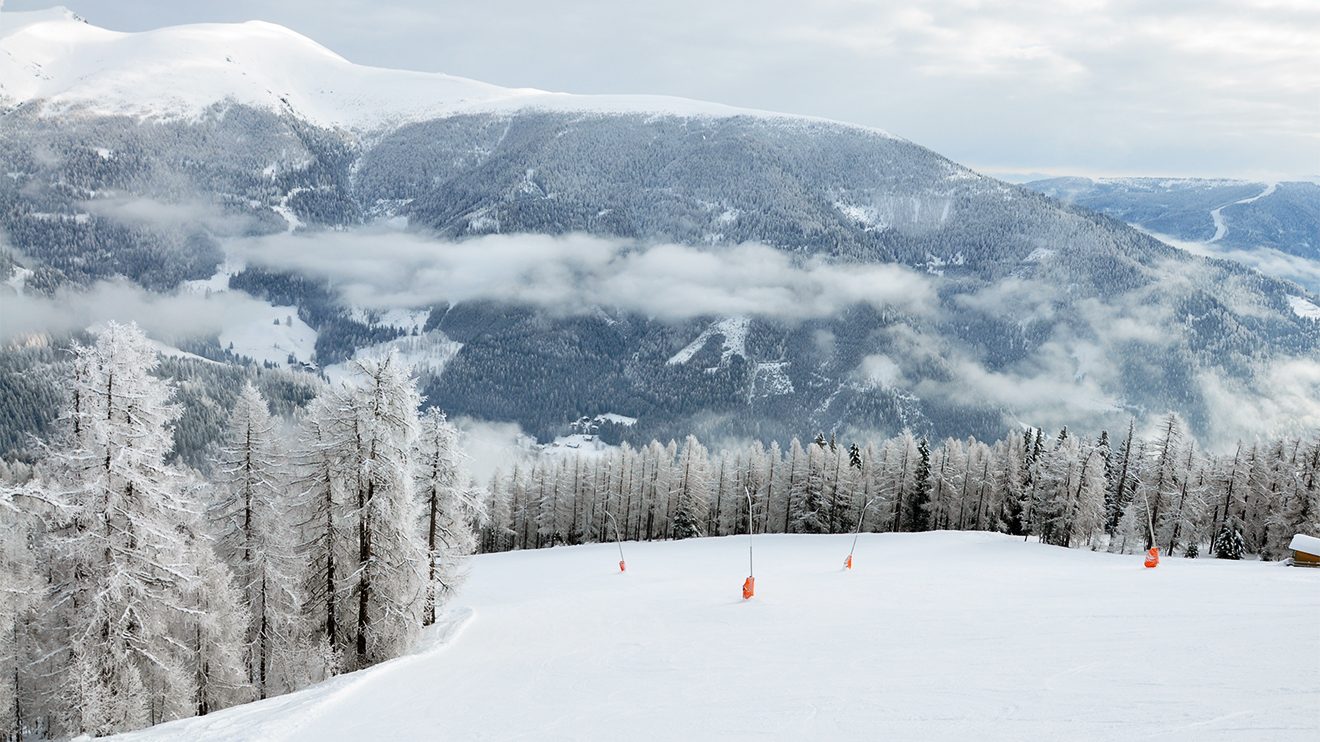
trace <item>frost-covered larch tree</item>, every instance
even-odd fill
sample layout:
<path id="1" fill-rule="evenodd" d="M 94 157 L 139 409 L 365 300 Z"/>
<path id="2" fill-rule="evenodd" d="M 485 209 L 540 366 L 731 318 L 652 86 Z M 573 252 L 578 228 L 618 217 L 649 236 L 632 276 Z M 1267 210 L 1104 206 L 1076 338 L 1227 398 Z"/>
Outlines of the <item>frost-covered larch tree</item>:
<path id="1" fill-rule="evenodd" d="M 351 421 L 344 421 L 347 389 L 327 389 L 310 404 L 299 426 L 297 441 L 290 463 L 294 478 L 291 484 L 297 539 L 295 552 L 303 564 L 301 575 L 304 601 L 304 620 L 310 629 L 320 669 L 312 675 L 322 677 L 337 674 L 345 664 L 344 658 L 350 638 L 346 609 L 347 576 L 352 572 L 348 533 L 347 492 L 356 487 L 356 477 L 346 468 L 356 448 Z"/>
<path id="2" fill-rule="evenodd" d="M 357 543 L 356 557 L 350 578 L 355 605 L 355 666 L 362 667 L 398 656 L 412 644 L 420 627 L 424 603 L 426 550 L 417 528 L 421 515 L 415 488 L 419 397 L 415 383 L 394 353 L 383 360 L 356 360 L 357 382 L 346 397 L 347 407 L 340 412 L 350 416 L 355 435 L 348 468 L 356 473 L 356 491 L 350 493 L 349 506 Z"/>
<path id="3" fill-rule="evenodd" d="M 171 425 L 180 412 L 171 402 L 172 386 L 152 373 L 157 361 L 156 350 L 136 327 L 110 323 L 98 335 L 94 346 L 75 346 L 69 405 L 64 412 L 65 435 L 47 463 L 48 485 L 63 504 L 52 530 L 54 557 L 59 563 L 55 599 L 68 630 L 70 728 L 93 734 L 110 734 L 193 713 L 196 686 L 186 639 L 178 633 L 192 609 L 185 593 L 200 571 L 185 543 L 191 508 L 181 493 L 181 476 L 164 462 L 172 447 Z"/>
<path id="4" fill-rule="evenodd" d="M 256 693 L 249 676 L 249 653 L 251 646 L 244 634 L 252 622 L 251 613 L 242 590 L 235 586 L 232 574 L 212 549 L 199 538 L 193 538 L 187 547 L 190 560 L 197 565 L 197 575 L 188 583 L 184 598 L 191 611 L 184 616 L 183 640 L 191 649 L 195 690 L 195 712 L 199 715 L 252 700 Z"/>
<path id="5" fill-rule="evenodd" d="M 54 690 L 44 678 L 40 664 L 42 640 L 45 582 L 34 541 L 39 531 L 39 524 L 22 488 L 12 486 L 0 476 L 0 738 L 22 740 L 40 728 L 41 698 L 52 696 Z"/>
<path id="6" fill-rule="evenodd" d="M 1135 496 L 1130 503 L 1125 523 L 1129 536 L 1144 534 L 1141 538 L 1147 548 L 1160 544 L 1166 545 L 1172 536 L 1172 521 L 1167 516 L 1168 509 L 1176 505 L 1182 486 L 1182 479 L 1186 474 L 1183 433 L 1184 425 L 1176 413 L 1169 413 L 1161 423 L 1156 440 L 1146 448 L 1147 460 L 1143 462 Z M 1162 526 L 1161 530 L 1150 532 L 1157 526 Z"/>
<path id="7" fill-rule="evenodd" d="M 234 574 L 245 605 L 249 608 L 250 616 L 245 637 L 249 681 L 256 687 L 260 698 L 292 690 L 291 669 L 297 658 L 300 602 L 297 576 L 293 562 L 292 533 L 289 522 L 290 502 L 286 496 L 287 462 L 265 400 L 250 381 L 239 393 L 230 416 L 227 431 L 214 466 L 216 499 L 209 512 L 217 533 L 217 550 Z"/>
<path id="8" fill-rule="evenodd" d="M 482 511 L 475 492 L 466 485 L 458 443 L 458 431 L 438 408 L 429 408 L 421 418 L 416 447 L 416 485 L 422 508 L 423 537 L 426 543 L 427 567 L 425 594 L 422 617 L 423 625 L 435 624 L 438 606 L 457 589 L 463 577 L 465 560 L 475 549 L 477 540 L 472 524 Z"/>

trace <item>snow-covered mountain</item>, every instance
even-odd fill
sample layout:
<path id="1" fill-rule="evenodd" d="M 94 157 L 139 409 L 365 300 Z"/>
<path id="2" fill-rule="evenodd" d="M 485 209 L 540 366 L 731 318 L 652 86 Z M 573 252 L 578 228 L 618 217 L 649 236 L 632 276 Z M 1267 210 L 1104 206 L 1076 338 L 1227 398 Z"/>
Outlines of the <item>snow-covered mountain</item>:
<path id="1" fill-rule="evenodd" d="M 145 119 L 196 119 L 218 104 L 237 104 L 296 116 L 310 124 L 365 133 L 410 122 L 454 114 L 529 109 L 545 110 L 726 116 L 752 114 L 788 119 L 803 118 L 664 96 L 582 96 L 531 89 L 511 89 L 444 74 L 385 69 L 354 64 L 312 40 L 285 27 L 261 21 L 233 24 L 190 24 L 137 33 L 116 32 L 94 26 L 63 7 L 40 11 L 5 13 L 0 28 L 0 100 L 6 105 L 38 105 L 47 117 L 71 114 L 124 115 Z"/>
<path id="2" fill-rule="evenodd" d="M 1179 409 L 1203 435 L 1240 424 L 1243 405 L 1259 408 L 1251 424 L 1302 427 L 1320 419 L 1310 367 L 1320 346 L 1320 324 L 1304 309 L 1320 300 L 1302 287 L 1237 265 L 1190 255 L 1107 217 L 978 174 L 916 144 L 866 127 L 662 97 L 570 95 L 499 87 L 445 76 L 356 66 L 294 32 L 264 23 L 186 26 L 128 35 L 95 28 L 64 12 L 0 15 L 0 229 L 22 258 L 4 272 L 37 294 L 123 276 L 157 293 L 201 286 L 245 291 L 275 307 L 297 307 L 300 346 L 241 336 L 268 361 L 312 362 L 322 368 L 386 348 L 403 334 L 445 339 L 427 399 L 456 414 L 518 422 L 545 441 L 563 433 L 567 421 L 611 411 L 639 419 L 615 434 L 643 440 L 695 432 L 776 437 L 848 428 L 993 438 L 1017 423 L 1122 425 L 1128 416 Z M 483 284 L 454 301 L 376 286 L 403 305 L 373 308 L 430 312 L 424 327 L 404 328 L 364 315 L 343 292 L 344 270 L 307 271 L 309 265 L 390 248 L 404 235 L 416 265 L 481 235 L 580 235 L 609 241 L 624 256 L 663 242 L 729 258 L 744 242 L 770 246 L 786 256 L 787 271 L 833 265 L 838 275 L 885 285 L 852 285 L 849 302 L 826 314 L 800 293 L 746 310 L 683 311 L 682 286 L 669 286 L 676 309 L 664 317 L 619 300 L 566 308 Z M 920 305 L 863 300 L 915 286 Z M 581 264 L 541 268 L 551 276 L 579 277 Z M 1223 209 L 1230 236 L 1239 223 L 1232 207 Z M 733 267 L 729 283 L 764 266 Z M 878 264 L 902 268 L 884 275 L 865 270 Z M 724 285 L 702 285 L 701 295 L 723 294 Z"/>
<path id="3" fill-rule="evenodd" d="M 1320 182 L 1259 182 L 1225 179 L 1152 178 L 1093 178 L 1065 177 L 1030 182 L 1025 186 L 1068 203 L 1083 206 L 1122 220 L 1165 241 L 1201 255 L 1233 260 L 1274 276 L 1298 282 L 1311 291 L 1320 291 Z"/>
<path id="4" fill-rule="evenodd" d="M 1180 239 L 1240 249 L 1266 248 L 1312 260 L 1320 260 L 1320 182 L 1261 182 L 1225 179 L 1151 178 L 1093 178 L 1064 177 L 1029 182 L 1026 186 L 1061 200 L 1090 208 L 1152 231 Z"/>

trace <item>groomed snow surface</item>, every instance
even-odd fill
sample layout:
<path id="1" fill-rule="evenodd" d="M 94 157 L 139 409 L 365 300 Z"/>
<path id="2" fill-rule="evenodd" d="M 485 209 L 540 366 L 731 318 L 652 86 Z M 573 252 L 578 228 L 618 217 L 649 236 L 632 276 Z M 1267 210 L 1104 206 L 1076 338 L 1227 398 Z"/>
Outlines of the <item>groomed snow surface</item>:
<path id="1" fill-rule="evenodd" d="M 851 536 L 756 536 L 756 597 L 744 603 L 738 594 L 747 570 L 747 537 L 624 545 L 628 572 L 618 573 L 616 546 L 607 544 L 480 556 L 458 601 L 464 607 L 442 629 L 453 636 L 414 655 L 295 694 L 124 736 L 134 740 L 592 739 L 1195 740 L 1320 740 L 1320 688 L 1315 682 L 1320 652 L 1320 572 L 1260 562 L 1167 558 L 1154 570 L 1143 569 L 1140 557 L 1053 548 L 994 533 L 863 534 L 851 573 L 841 570 Z"/>

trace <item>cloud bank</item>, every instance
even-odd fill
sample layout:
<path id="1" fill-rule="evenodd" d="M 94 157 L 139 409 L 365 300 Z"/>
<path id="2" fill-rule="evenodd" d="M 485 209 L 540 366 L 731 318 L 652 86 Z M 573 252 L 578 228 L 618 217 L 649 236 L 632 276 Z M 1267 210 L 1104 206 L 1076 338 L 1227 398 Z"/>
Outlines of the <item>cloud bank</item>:
<path id="1" fill-rule="evenodd" d="M 52 296 L 28 295 L 6 296 L 3 300 L 4 314 L 0 326 L 0 344 L 7 344 L 32 335 L 70 333 L 106 321 L 136 322 L 151 337 L 166 342 L 217 334 L 226 326 L 263 319 L 269 315 L 269 305 L 240 292 L 224 292 L 207 295 L 185 292 L 168 295 L 152 293 L 124 280 L 98 282 L 85 291 L 63 287 Z"/>
<path id="2" fill-rule="evenodd" d="M 601 305 L 664 320 L 676 320 L 708 315 L 754 315 L 784 320 L 822 318 L 859 303 L 919 316 L 934 313 L 939 301 L 928 277 L 897 265 L 838 264 L 815 258 L 800 258 L 764 245 L 746 244 L 716 250 L 670 244 L 646 246 L 589 236 L 494 235 L 447 243 L 408 232 L 360 230 L 309 235 L 285 234 L 229 243 L 231 254 L 250 264 L 328 279 L 350 304 L 370 308 L 412 307 L 484 299 L 532 306 L 562 315 L 583 313 Z"/>

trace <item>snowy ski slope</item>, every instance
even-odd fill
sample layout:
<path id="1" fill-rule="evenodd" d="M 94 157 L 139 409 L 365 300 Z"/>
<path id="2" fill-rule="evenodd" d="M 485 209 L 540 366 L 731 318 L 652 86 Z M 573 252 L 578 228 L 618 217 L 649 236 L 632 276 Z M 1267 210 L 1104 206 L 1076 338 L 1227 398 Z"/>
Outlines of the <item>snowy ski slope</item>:
<path id="1" fill-rule="evenodd" d="M 122 737 L 126 740 L 522 740 L 630 739 L 1145 740 L 1320 740 L 1320 570 L 1291 569 L 1272 563 L 1166 559 L 1157 570 L 1142 569 L 1141 558 L 1053 548 L 994 534 L 945 533 L 862 535 L 852 573 L 841 570 L 850 536 L 756 536 L 757 596 L 743 603 L 738 592 L 747 570 L 747 537 L 624 545 L 629 571 L 618 574 L 616 548 L 607 544 L 477 557 L 456 618 L 420 653 L 304 691 Z"/>

